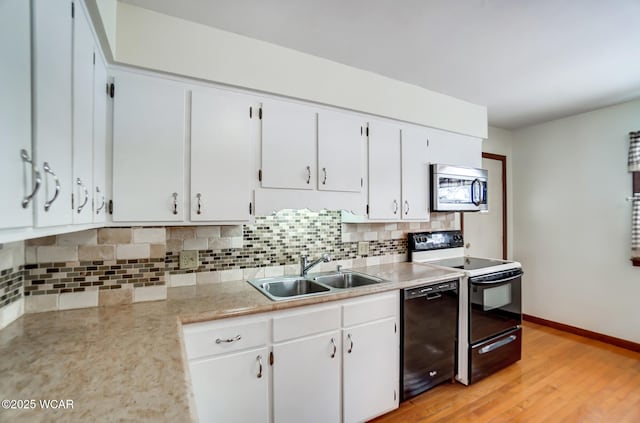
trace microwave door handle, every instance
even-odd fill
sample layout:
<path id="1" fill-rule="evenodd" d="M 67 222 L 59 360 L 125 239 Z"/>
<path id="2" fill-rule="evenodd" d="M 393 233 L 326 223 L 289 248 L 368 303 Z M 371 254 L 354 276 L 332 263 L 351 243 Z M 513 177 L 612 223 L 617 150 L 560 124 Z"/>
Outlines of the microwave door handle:
<path id="1" fill-rule="evenodd" d="M 475 199 L 475 187 L 477 183 L 479 187 L 480 182 L 479 179 L 475 178 L 471 185 L 471 201 L 474 205 L 479 206 L 481 201 L 479 198 L 477 202 Z M 481 195 L 479 192 L 479 196 Z"/>

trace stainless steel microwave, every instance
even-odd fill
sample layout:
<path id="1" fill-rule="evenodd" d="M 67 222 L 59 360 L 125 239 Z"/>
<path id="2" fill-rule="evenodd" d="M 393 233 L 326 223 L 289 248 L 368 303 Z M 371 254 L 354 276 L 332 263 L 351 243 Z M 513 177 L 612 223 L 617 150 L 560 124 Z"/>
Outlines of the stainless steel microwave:
<path id="1" fill-rule="evenodd" d="M 471 168 L 441 164 L 430 164 L 431 186 L 431 211 L 478 211 L 487 210 L 487 187 L 488 173 L 486 169 Z"/>

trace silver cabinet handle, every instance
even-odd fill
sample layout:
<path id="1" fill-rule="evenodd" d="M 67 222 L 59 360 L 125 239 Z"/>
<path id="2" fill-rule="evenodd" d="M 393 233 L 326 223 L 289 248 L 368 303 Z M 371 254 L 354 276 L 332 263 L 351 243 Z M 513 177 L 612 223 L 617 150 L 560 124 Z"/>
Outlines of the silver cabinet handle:
<path id="1" fill-rule="evenodd" d="M 435 377 L 433 376 L 437 375 L 438 372 L 436 371 L 430 371 L 429 374 L 430 377 Z"/>
<path id="2" fill-rule="evenodd" d="M 216 344 L 226 343 L 230 343 L 241 340 L 242 339 L 241 335 L 236 335 L 235 337 L 231 338 L 224 339 L 218 338 L 215 341 Z"/>
<path id="3" fill-rule="evenodd" d="M 354 346 L 353 340 L 350 333 L 349 335 L 348 333 L 347 337 L 350 342 L 350 345 L 348 351 L 347 349 L 347 353 L 351 354 L 353 350 L 353 346 Z"/>
<path id="4" fill-rule="evenodd" d="M 409 204 L 407 200 L 405 200 L 404 204 L 406 209 L 405 211 L 405 215 L 408 215 L 409 209 Z"/>
<path id="5" fill-rule="evenodd" d="M 310 166 L 307 166 L 306 168 L 307 172 L 307 176 L 306 183 L 308 184 L 310 183 L 311 175 L 311 170 Z"/>
<path id="6" fill-rule="evenodd" d="M 196 212 L 199 216 L 201 213 L 201 197 L 202 197 L 201 193 L 197 193 L 196 197 L 197 199 L 197 210 Z"/>
<path id="7" fill-rule="evenodd" d="M 178 193 L 174 192 L 172 195 L 173 199 L 173 214 L 176 215 L 178 214 L 177 207 L 177 201 Z"/>
<path id="8" fill-rule="evenodd" d="M 77 210 L 76 210 L 78 214 L 80 214 L 83 208 L 84 208 L 88 201 L 89 194 L 87 189 L 85 185 L 82 183 L 81 178 L 77 178 L 76 182 L 76 186 L 77 185 L 83 188 L 84 192 L 84 200 L 82 204 L 78 206 Z"/>
<path id="9" fill-rule="evenodd" d="M 103 194 L 102 196 L 101 203 L 100 207 L 96 208 L 95 213 L 96 211 L 96 215 L 99 215 L 102 210 L 105 206 L 105 198 Z M 100 190 L 98 186 L 96 186 L 96 196 L 99 196 L 100 192 Z"/>
<path id="10" fill-rule="evenodd" d="M 322 184 L 325 185 L 327 180 L 327 173 L 326 168 L 322 168 L 323 174 L 323 179 Z"/>
<path id="11" fill-rule="evenodd" d="M 393 203 L 394 205 L 394 212 L 393 210 L 394 215 L 397 214 L 398 210 L 398 204 L 397 200 L 394 199 Z"/>
<path id="12" fill-rule="evenodd" d="M 257 378 L 261 378 L 263 373 L 262 355 L 258 355 L 256 358 L 259 364 L 259 369 L 258 373 Z"/>
<path id="13" fill-rule="evenodd" d="M 31 193 L 23 198 L 22 203 L 22 207 L 26 208 L 35 195 L 39 189 L 41 184 L 41 175 L 37 168 L 30 157 L 28 153 L 25 149 L 21 149 L 20 153 L 22 161 L 31 165 L 34 176 L 34 185 Z"/>
<path id="14" fill-rule="evenodd" d="M 337 347 L 335 341 L 336 340 L 332 337 L 330 341 L 333 347 L 333 351 L 330 357 L 334 359 L 337 351 Z"/>
<path id="15" fill-rule="evenodd" d="M 60 185 L 59 180 L 56 175 L 51 168 L 48 162 L 43 162 L 43 169 L 45 173 L 50 175 L 54 178 L 55 184 L 55 191 L 53 197 L 45 202 L 44 207 L 45 212 L 49 210 L 49 209 L 53 203 L 58 197 L 60 190 Z"/>

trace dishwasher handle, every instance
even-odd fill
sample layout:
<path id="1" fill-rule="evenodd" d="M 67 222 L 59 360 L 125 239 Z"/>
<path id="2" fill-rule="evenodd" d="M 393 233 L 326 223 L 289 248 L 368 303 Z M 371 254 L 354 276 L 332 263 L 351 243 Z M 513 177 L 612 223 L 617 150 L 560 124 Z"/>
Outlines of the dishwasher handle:
<path id="1" fill-rule="evenodd" d="M 427 297 L 426 300 L 433 300 L 441 297 L 443 292 L 453 291 L 457 290 L 458 286 L 458 280 L 449 281 L 436 283 L 428 285 L 416 287 L 414 288 L 404 289 L 404 299 L 406 300 L 423 297 Z"/>

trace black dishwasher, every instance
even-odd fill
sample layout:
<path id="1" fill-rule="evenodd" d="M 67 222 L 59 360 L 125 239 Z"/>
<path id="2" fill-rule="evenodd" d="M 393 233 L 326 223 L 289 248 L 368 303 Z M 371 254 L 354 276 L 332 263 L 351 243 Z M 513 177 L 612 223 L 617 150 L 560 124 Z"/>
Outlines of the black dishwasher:
<path id="1" fill-rule="evenodd" d="M 402 336 L 400 383 L 403 401 L 415 396 L 445 381 L 454 379 L 455 370 L 458 318 L 458 280 L 452 280 L 403 290 L 400 307 L 401 313 L 401 338 Z"/>

